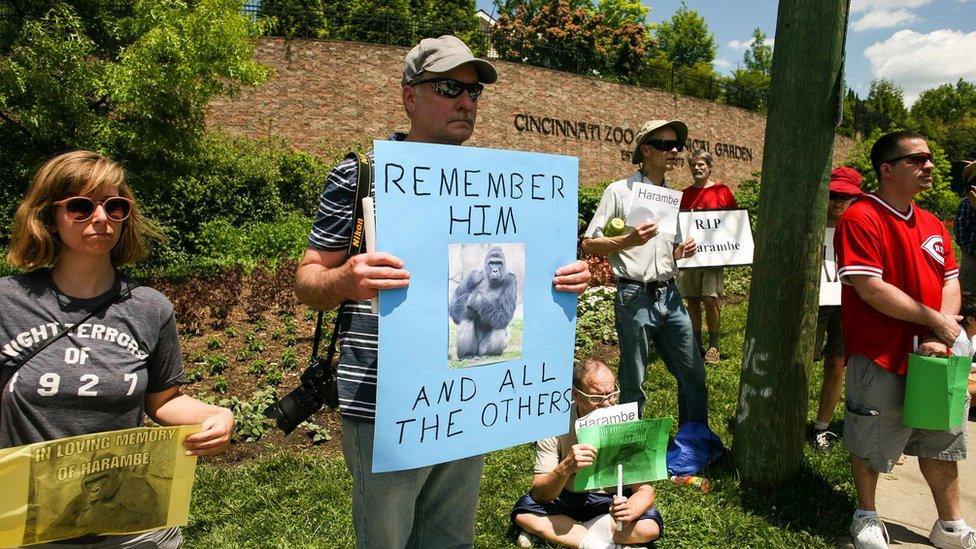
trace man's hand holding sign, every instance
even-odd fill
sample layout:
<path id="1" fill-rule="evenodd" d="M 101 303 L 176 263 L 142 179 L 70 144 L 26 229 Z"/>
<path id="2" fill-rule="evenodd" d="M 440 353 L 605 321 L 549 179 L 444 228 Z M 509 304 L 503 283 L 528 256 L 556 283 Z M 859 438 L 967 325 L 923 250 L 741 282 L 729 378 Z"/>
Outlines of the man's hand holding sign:
<path id="1" fill-rule="evenodd" d="M 615 406 L 620 394 L 613 372 L 602 362 L 590 360 L 574 368 L 573 381 L 573 420 L 569 433 L 537 442 L 534 476 L 531 491 L 516 503 L 512 514 L 517 525 L 527 532 L 551 542 L 573 547 L 605 547 L 609 544 L 645 544 L 658 538 L 664 521 L 654 507 L 654 488 L 645 480 L 653 480 L 653 474 L 642 481 L 639 477 L 647 473 L 615 447 L 604 443 L 599 434 L 603 429 L 645 424 L 638 419 L 636 403 Z M 600 489 L 617 484 L 616 470 L 621 464 L 625 470 L 632 469 L 627 475 L 626 488 L 619 486 L 616 496 Z M 592 479 L 595 471 L 609 470 L 610 480 L 605 486 L 590 486 L 588 479 Z M 660 434 L 666 444 L 668 431 L 665 425 L 663 432 L 655 432 L 653 438 L 656 445 Z M 643 444 L 637 443 L 630 454 L 641 454 Z M 576 439 L 578 433 L 583 437 L 586 432 L 596 433 L 596 437 Z M 658 449 L 663 460 L 664 446 Z M 665 478 L 665 472 L 655 478 Z"/>

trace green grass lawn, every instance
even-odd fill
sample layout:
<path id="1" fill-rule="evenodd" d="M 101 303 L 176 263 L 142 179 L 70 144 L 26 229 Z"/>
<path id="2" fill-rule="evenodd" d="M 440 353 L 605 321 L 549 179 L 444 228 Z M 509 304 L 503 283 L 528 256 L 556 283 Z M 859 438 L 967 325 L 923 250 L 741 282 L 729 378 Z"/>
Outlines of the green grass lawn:
<path id="1" fill-rule="evenodd" d="M 341 458 L 328 459 L 281 455 L 234 468 L 203 465 L 198 469 L 189 525 L 184 531 L 187 547 L 350 547 L 354 544 L 350 515 L 350 480 Z M 847 453 L 841 446 L 824 455 L 806 448 L 805 468 L 795 479 L 783 485 L 756 492 L 743 490 L 728 462 L 711 467 L 705 474 L 712 482 L 712 492 L 703 494 L 695 488 L 674 486 L 668 481 L 656 482 L 657 504 L 665 519 L 665 534 L 657 547 L 831 547 L 844 537 L 854 505 L 854 490 L 847 463 Z M 533 445 L 524 445 L 488 455 L 486 463 L 477 518 L 476 548 L 515 547 L 507 533 L 511 506 L 530 486 L 533 457 Z M 747 302 L 723 308 L 724 335 L 722 343 L 723 362 L 708 369 L 711 426 L 731 446 L 730 428 L 736 406 Z M 649 367 L 645 389 L 648 396 L 648 416 L 676 415 L 675 383 L 658 358 Z M 809 410 L 812 419 L 822 376 L 819 363 L 813 369 Z M 838 407 L 834 422 L 841 422 L 841 411 Z"/>

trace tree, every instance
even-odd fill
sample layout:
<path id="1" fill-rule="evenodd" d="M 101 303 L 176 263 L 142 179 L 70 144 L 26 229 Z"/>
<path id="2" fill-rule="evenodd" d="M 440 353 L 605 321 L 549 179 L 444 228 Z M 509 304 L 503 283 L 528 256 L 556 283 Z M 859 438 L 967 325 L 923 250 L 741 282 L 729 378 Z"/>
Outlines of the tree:
<path id="1" fill-rule="evenodd" d="M 271 36 L 319 38 L 411 46 L 423 38 L 453 33 L 470 44 L 476 41 L 477 21 L 475 14 L 476 4 L 473 0 L 261 0 L 259 16 L 265 24 L 264 33 Z"/>
<path id="2" fill-rule="evenodd" d="M 0 37 L 0 177 L 18 184 L 2 186 L 0 200 L 8 211 L 0 214 L 0 221 L 6 219 L 27 182 L 27 174 L 44 158 L 69 149 L 84 148 L 103 152 L 122 162 L 127 168 L 171 170 L 181 156 L 191 153 L 205 130 L 205 112 L 212 97 L 235 95 L 244 86 L 262 81 L 269 72 L 252 60 L 255 27 L 241 12 L 238 0 L 200 0 L 190 4 L 177 0 L 140 0 L 34 1 L 0 0 L 0 12 L 5 14 Z"/>
<path id="3" fill-rule="evenodd" d="M 611 27 L 620 27 L 629 24 L 644 24 L 649 13 L 650 9 L 639 0 L 599 0 L 597 8 L 597 12 L 603 15 L 605 24 Z"/>
<path id="4" fill-rule="evenodd" d="M 259 7 L 258 16 L 265 22 L 264 33 L 270 36 L 281 36 L 287 38 L 305 37 L 310 38 L 325 38 L 328 34 L 328 6 L 325 0 L 262 0 Z"/>
<path id="5" fill-rule="evenodd" d="M 969 160 L 976 159 L 976 84 L 960 79 L 955 85 L 947 84 L 922 92 L 911 108 L 911 124 L 925 135 L 940 142 L 944 147 L 949 158 L 953 160 Z"/>
<path id="6" fill-rule="evenodd" d="M 644 21 L 647 12 L 634 8 L 628 1 L 601 2 L 600 6 L 611 11 L 605 13 L 593 8 L 592 4 L 559 0 L 551 2 L 517 2 L 510 0 L 505 5 L 505 10 L 514 9 L 514 14 L 502 13 L 492 34 L 493 46 L 502 58 L 554 69 L 608 76 L 629 82 L 635 79 L 643 62 L 645 52 L 651 43 Z M 618 22 L 614 24 L 607 23 L 611 19 Z"/>
<path id="7" fill-rule="evenodd" d="M 727 104 L 753 110 L 760 110 L 765 108 L 770 82 L 770 78 L 768 74 L 759 71 L 743 69 L 738 69 L 734 73 L 732 78 L 725 82 L 725 100 Z"/>
<path id="8" fill-rule="evenodd" d="M 766 44 L 766 34 L 762 32 L 760 28 L 755 28 L 753 34 L 752 42 L 748 50 L 745 51 L 743 58 L 744 64 L 747 70 L 767 75 L 769 75 L 772 63 L 773 49 L 771 45 Z"/>
<path id="9" fill-rule="evenodd" d="M 904 94 L 902 88 L 887 79 L 874 79 L 871 83 L 868 95 L 863 105 L 881 117 L 880 124 L 881 129 L 886 130 L 898 127 L 905 127 L 908 120 L 908 112 L 904 104 Z"/>
<path id="10" fill-rule="evenodd" d="M 826 219 L 827 182 L 831 166 L 836 112 L 840 107 L 843 68 L 842 57 L 848 9 L 846 2 L 810 2 L 781 2 L 777 20 L 777 46 L 771 70 L 772 79 L 764 148 L 755 259 L 745 337 L 732 455 L 743 484 L 754 486 L 781 483 L 801 470 L 808 401 L 809 368 L 813 358 L 813 341 L 822 253 L 822 237 Z"/>
<path id="11" fill-rule="evenodd" d="M 676 67 L 692 67 L 699 63 L 713 63 L 717 51 L 714 36 L 709 30 L 706 21 L 695 11 L 689 9 L 683 1 L 681 6 L 670 19 L 659 24 L 655 31 L 658 47 L 663 51 L 670 62 Z"/>
<path id="12" fill-rule="evenodd" d="M 861 101 L 855 92 L 848 88 L 846 92 L 843 106 L 842 121 L 837 133 L 850 137 L 855 137 L 859 129 L 857 125 L 856 112 Z"/>

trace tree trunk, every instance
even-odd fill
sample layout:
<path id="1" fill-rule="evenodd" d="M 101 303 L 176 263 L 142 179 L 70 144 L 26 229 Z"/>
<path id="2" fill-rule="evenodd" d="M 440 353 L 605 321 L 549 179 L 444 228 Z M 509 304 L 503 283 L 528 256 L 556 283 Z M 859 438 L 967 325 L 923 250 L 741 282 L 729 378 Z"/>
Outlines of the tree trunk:
<path id="1" fill-rule="evenodd" d="M 843 88 L 843 55 L 849 4 L 848 0 L 780 0 L 779 4 L 769 98 L 755 256 L 744 347 L 738 408 L 734 430 L 733 459 L 744 484 L 761 485 L 781 482 L 800 471 L 808 403 L 809 370 L 811 366 L 826 211 L 826 185 L 831 167 L 834 130 L 839 122 Z"/>

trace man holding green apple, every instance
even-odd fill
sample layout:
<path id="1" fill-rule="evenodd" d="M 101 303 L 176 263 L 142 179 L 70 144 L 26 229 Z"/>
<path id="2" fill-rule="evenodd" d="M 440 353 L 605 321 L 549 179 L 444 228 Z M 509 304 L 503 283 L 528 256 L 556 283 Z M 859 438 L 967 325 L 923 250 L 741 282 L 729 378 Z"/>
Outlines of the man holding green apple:
<path id="1" fill-rule="evenodd" d="M 640 166 L 631 176 L 612 183 L 607 187 L 584 235 L 581 248 L 584 253 L 608 255 L 612 270 L 618 281 L 615 312 L 621 355 L 618 375 L 622 403 L 637 402 L 640 413 L 646 400 L 642 388 L 650 343 L 653 341 L 678 385 L 679 425 L 689 421 L 707 424 L 707 392 L 703 359 L 693 336 L 691 321 L 674 280 L 677 273 L 676 260 L 693 255 L 697 249 L 694 239 L 679 241 L 677 237 L 659 235 L 657 223 L 651 222 L 625 228 L 622 234 L 616 234 L 611 223 L 611 235 L 604 230 L 614 218 L 626 219 L 634 185 L 640 183 L 665 186 L 665 174 L 676 166 L 687 138 L 687 126 L 679 120 L 651 120 L 643 125 L 637 135 L 631 161 Z"/>

